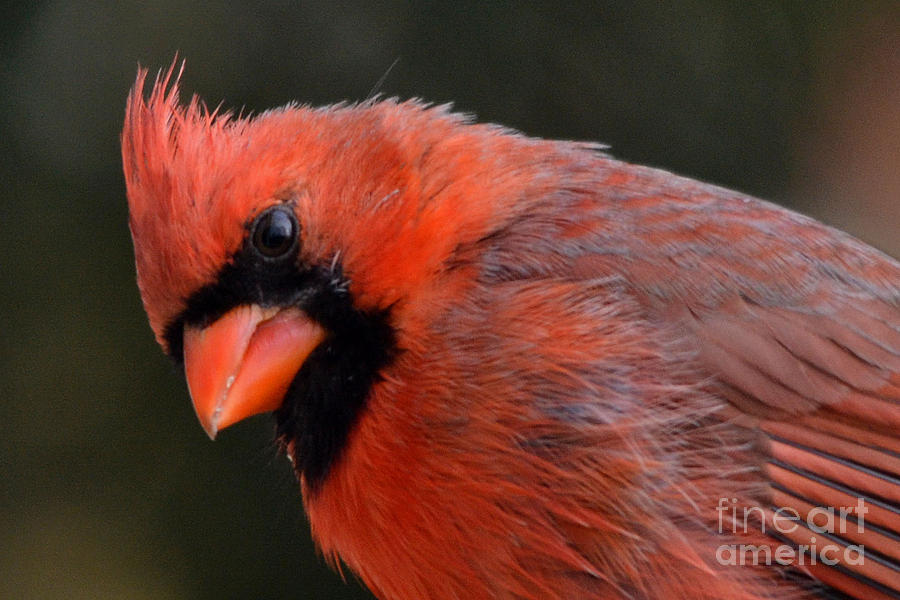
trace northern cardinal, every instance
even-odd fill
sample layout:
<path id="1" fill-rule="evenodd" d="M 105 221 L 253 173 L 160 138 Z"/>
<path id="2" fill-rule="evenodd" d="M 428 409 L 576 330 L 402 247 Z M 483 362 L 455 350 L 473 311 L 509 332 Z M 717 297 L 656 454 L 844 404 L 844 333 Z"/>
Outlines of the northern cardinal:
<path id="1" fill-rule="evenodd" d="M 344 561 L 382 600 L 623 598 L 747 600 L 825 597 L 836 589 L 865 600 L 900 598 L 900 263 L 847 235 L 772 204 L 672 174 L 613 160 L 596 145 L 535 139 L 416 101 L 376 100 L 315 109 L 293 105 L 245 118 L 210 111 L 195 97 L 187 106 L 179 104 L 177 75 L 170 69 L 145 93 L 146 71 L 140 71 L 127 103 L 122 150 L 140 293 L 157 341 L 184 370 L 197 415 L 209 436 L 253 414 L 273 411 L 280 445 L 294 465 L 315 539 L 329 562 Z"/>

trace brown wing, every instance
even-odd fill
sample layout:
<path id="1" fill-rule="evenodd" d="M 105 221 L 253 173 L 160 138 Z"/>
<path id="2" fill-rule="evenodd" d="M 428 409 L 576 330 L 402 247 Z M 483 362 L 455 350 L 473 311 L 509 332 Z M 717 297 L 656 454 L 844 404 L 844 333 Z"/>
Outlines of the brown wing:
<path id="1" fill-rule="evenodd" d="M 838 231 L 765 203 L 701 184 L 667 181 L 687 186 L 681 197 L 635 217 L 632 239 L 621 242 L 630 260 L 625 271 L 665 327 L 674 325 L 680 342 L 688 344 L 716 393 L 732 403 L 735 421 L 759 428 L 766 435 L 772 507 L 793 507 L 804 520 L 815 507 L 849 507 L 861 501 L 868 511 L 861 522 L 849 513 L 839 519 L 830 535 L 802 528 L 788 536 L 794 544 L 810 544 L 864 545 L 864 559 L 806 567 L 815 577 L 857 598 L 900 598 L 900 264 Z M 624 204 L 635 203 L 638 196 L 624 198 Z"/>
<path id="2" fill-rule="evenodd" d="M 832 566 L 822 562 L 808 568 L 817 578 L 859 598 L 900 598 L 900 376 L 900 308 L 883 300 L 857 297 L 853 303 L 818 310 L 808 307 L 806 311 L 761 305 L 740 296 L 712 311 L 687 311 L 683 321 L 697 339 L 700 359 L 717 379 L 718 391 L 766 434 L 769 460 L 765 470 L 772 483 L 772 507 L 796 509 L 804 523 L 816 507 L 866 507 L 861 522 L 855 512 L 838 513 L 829 532 L 817 532 L 803 525 L 786 537 L 795 544 L 815 545 L 862 546 L 865 553 L 857 559 L 855 551 L 842 555 L 853 557 Z M 824 524 L 827 515 L 817 517 Z"/>
<path id="3" fill-rule="evenodd" d="M 836 524 L 837 533 L 827 536 L 828 544 L 865 546 L 865 560 L 808 566 L 815 577 L 857 598 L 900 598 L 900 263 L 844 234 L 796 214 L 740 194 L 647 169 L 635 169 L 620 177 L 621 187 L 612 191 L 613 207 L 602 205 L 592 254 L 578 257 L 572 269 L 577 273 L 618 272 L 634 286 L 664 331 L 674 327 L 677 343 L 686 344 L 716 393 L 730 401 L 736 421 L 759 429 L 766 434 L 772 507 L 793 507 L 803 519 L 816 507 L 854 507 L 860 498 L 868 510 L 862 523 L 849 514 Z M 826 537 L 807 528 L 793 532 L 792 543 L 809 545 L 815 535 L 821 546 Z"/>

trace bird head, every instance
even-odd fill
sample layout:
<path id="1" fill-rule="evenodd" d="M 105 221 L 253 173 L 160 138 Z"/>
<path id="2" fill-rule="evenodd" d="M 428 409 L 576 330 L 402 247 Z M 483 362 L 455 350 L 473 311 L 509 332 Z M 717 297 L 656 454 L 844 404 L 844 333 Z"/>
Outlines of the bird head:
<path id="1" fill-rule="evenodd" d="M 466 124 L 466 119 L 443 108 L 390 100 L 315 109 L 292 105 L 248 118 L 207 109 L 195 96 L 186 106 L 179 103 L 178 75 L 170 68 L 145 92 L 146 72 L 141 70 L 127 102 L 122 149 L 139 288 L 156 340 L 184 369 L 196 413 L 210 438 L 231 424 L 260 412 L 277 411 L 280 432 L 303 447 L 297 452 L 307 479 L 325 475 L 372 388 L 399 351 L 421 353 L 419 332 L 475 279 L 465 275 L 465 252 L 518 212 L 513 199 L 528 197 L 525 187 L 541 185 L 521 175 L 530 157 L 548 156 L 538 146 L 549 143 L 507 135 L 498 127 Z M 499 161 L 511 161 L 516 170 L 496 168 Z"/>

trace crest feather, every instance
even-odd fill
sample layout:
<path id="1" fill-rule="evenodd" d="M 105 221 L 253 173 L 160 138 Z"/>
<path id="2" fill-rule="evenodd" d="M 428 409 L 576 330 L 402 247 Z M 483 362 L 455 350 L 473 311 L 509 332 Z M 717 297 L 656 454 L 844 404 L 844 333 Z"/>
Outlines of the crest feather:
<path id="1" fill-rule="evenodd" d="M 157 74 L 149 93 L 145 94 L 148 71 L 141 67 L 127 100 L 125 122 L 121 138 L 123 164 L 130 215 L 129 223 L 134 241 L 139 286 L 152 328 L 161 344 L 166 321 L 179 312 L 184 299 L 214 274 L 224 261 L 235 241 L 225 234 L 218 236 L 202 235 L 219 212 L 227 207 L 213 201 L 213 192 L 224 188 L 233 176 L 225 167 L 234 162 L 238 149 L 236 141 L 245 127 L 246 121 L 233 119 L 231 113 L 211 110 L 195 95 L 186 106 L 179 103 L 179 81 L 185 65 L 182 61 Z"/>

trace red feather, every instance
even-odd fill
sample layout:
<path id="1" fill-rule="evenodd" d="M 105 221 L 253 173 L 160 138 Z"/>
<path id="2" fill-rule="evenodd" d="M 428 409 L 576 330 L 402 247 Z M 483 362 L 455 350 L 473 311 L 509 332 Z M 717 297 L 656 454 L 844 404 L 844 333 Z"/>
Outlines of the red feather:
<path id="1" fill-rule="evenodd" d="M 246 119 L 208 111 L 196 98 L 182 107 L 171 69 L 145 97 L 142 71 L 129 99 L 122 143 L 139 283 L 153 331 L 170 353 L 180 325 L 199 332 L 230 306 L 201 318 L 189 312 L 203 289 L 219 290 L 223 273 L 247 247 L 250 226 L 267 208 L 288 206 L 299 224 L 300 242 L 293 263 L 332 274 L 337 296 L 352 298 L 355 315 L 386 314 L 397 350 L 380 366 L 335 460 L 320 483 L 298 467 L 314 537 L 329 560 L 348 564 L 380 598 L 628 598 L 749 600 L 817 597 L 828 585 L 865 600 L 899 597 L 900 580 L 900 264 L 834 228 L 742 194 L 611 159 L 593 145 L 532 139 L 496 126 L 474 124 L 444 108 L 391 100 L 313 109 L 293 105 Z M 844 553 L 837 566 L 797 555 L 783 564 L 733 566 L 725 559 L 748 544 L 779 551 L 817 543 L 820 551 L 865 545 L 863 563 Z M 868 510 L 865 523 L 847 511 L 829 536 L 804 525 L 816 507 L 855 507 L 860 498 Z M 772 537 L 778 519 L 788 508 L 801 519 L 797 529 Z M 301 439 L 286 437 L 286 451 L 301 464 Z M 263 294 L 262 305 L 286 305 Z M 287 407 L 276 413 L 281 431 Z"/>

